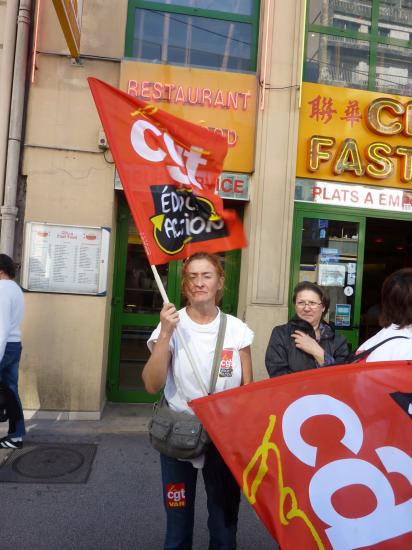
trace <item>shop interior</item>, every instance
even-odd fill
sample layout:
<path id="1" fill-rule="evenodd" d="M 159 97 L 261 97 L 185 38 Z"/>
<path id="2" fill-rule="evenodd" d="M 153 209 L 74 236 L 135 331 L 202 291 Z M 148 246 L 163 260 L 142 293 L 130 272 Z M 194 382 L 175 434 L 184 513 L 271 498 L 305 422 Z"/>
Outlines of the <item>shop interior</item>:
<path id="1" fill-rule="evenodd" d="M 375 218 L 366 218 L 366 234 L 364 258 L 364 266 L 361 307 L 360 342 L 364 341 L 376 333 L 379 329 L 379 311 L 380 293 L 383 281 L 392 272 L 405 267 L 412 267 L 412 225 L 410 221 Z"/>

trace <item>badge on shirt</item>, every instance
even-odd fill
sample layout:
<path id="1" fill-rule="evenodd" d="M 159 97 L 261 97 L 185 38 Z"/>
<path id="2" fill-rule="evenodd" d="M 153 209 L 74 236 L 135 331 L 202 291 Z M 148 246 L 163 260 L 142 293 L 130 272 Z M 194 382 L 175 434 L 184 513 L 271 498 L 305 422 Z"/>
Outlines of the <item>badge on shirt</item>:
<path id="1" fill-rule="evenodd" d="M 233 370 L 234 362 L 233 358 L 234 350 L 228 349 L 223 349 L 221 355 L 219 370 L 219 377 L 224 378 L 228 378 L 233 376 Z"/>
<path id="2" fill-rule="evenodd" d="M 181 508 L 186 506 L 186 489 L 184 483 L 177 483 L 173 484 L 166 484 L 166 499 L 168 508 Z"/>

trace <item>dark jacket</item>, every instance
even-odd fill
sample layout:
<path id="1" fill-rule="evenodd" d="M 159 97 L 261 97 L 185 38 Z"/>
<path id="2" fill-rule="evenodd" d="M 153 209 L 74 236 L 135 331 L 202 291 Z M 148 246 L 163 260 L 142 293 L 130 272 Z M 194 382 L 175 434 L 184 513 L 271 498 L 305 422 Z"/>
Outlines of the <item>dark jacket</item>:
<path id="1" fill-rule="evenodd" d="M 274 328 L 271 335 L 266 353 L 265 362 L 268 373 L 270 377 L 277 376 L 294 372 L 317 368 L 319 366 L 311 355 L 297 348 L 294 340 L 291 336 L 297 329 L 315 338 L 315 332 L 312 326 L 305 320 L 295 317 L 286 324 Z M 334 359 L 334 363 L 331 364 L 344 363 L 348 359 L 350 354 L 347 342 L 343 336 L 336 334 L 331 326 L 322 321 L 321 330 L 321 335 L 319 343 L 327 355 Z"/>

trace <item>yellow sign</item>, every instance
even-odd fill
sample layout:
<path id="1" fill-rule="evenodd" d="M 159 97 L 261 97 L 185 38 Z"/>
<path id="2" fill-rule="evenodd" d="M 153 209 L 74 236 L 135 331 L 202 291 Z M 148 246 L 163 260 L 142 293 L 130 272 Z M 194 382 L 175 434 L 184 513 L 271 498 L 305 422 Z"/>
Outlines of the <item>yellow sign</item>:
<path id="1" fill-rule="evenodd" d="M 71 55 L 71 56 L 76 59 L 80 57 L 80 46 L 81 26 L 82 8 L 83 0 L 53 0 L 53 3 Z"/>
<path id="2" fill-rule="evenodd" d="M 208 128 L 212 132 L 226 137 L 229 149 L 225 162 L 224 169 L 228 171 L 251 173 L 254 167 L 255 130 L 256 118 L 257 84 L 256 76 L 248 74 L 216 71 L 204 69 L 128 61 L 121 63 L 120 88 L 133 96 L 156 105 L 172 114 Z"/>
<path id="3" fill-rule="evenodd" d="M 406 97 L 315 84 L 305 83 L 302 90 L 302 102 L 299 133 L 297 168 L 297 177 L 340 181 L 410 189 L 412 185 L 412 100 Z"/>

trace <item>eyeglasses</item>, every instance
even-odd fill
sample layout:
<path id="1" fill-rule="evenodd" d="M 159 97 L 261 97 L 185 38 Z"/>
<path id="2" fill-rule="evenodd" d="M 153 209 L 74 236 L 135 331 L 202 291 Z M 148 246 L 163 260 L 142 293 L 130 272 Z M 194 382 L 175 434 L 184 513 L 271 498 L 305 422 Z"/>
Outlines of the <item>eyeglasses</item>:
<path id="1" fill-rule="evenodd" d="M 300 309 L 305 309 L 303 308 L 308 307 L 311 309 L 315 309 L 323 304 L 321 302 L 307 301 L 298 301 L 300 302 L 296 302 L 296 307 Z"/>

